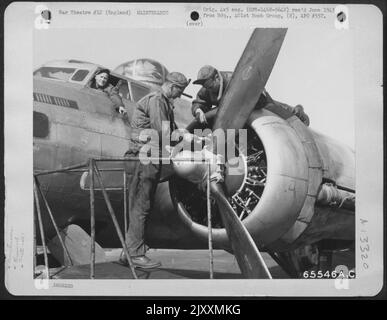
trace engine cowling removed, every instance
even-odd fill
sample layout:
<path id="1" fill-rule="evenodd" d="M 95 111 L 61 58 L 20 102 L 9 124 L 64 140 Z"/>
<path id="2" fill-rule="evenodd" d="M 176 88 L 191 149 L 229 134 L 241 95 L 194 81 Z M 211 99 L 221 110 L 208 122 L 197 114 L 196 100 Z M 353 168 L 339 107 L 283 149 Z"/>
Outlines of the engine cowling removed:
<path id="1" fill-rule="evenodd" d="M 241 221 L 248 216 L 253 210 L 259 201 L 262 195 L 265 186 L 267 171 L 265 151 L 261 142 L 257 135 L 249 128 L 247 128 L 247 142 L 248 149 L 242 151 L 236 148 L 236 157 L 226 161 L 224 173 L 224 180 L 229 201 Z M 194 155 L 184 151 L 179 154 L 181 158 L 186 159 L 190 156 L 196 162 L 178 162 L 179 158 L 175 158 L 174 163 L 175 170 L 180 177 L 173 179 L 171 185 L 177 198 L 185 207 L 189 213 L 189 217 L 194 222 L 207 227 L 206 198 L 205 185 L 208 168 L 208 163 L 200 163 L 200 158 Z M 219 229 L 223 228 L 223 224 L 216 204 L 211 196 L 211 203 L 212 223 L 213 227 Z M 215 171 L 214 165 L 211 165 L 212 171 Z"/>

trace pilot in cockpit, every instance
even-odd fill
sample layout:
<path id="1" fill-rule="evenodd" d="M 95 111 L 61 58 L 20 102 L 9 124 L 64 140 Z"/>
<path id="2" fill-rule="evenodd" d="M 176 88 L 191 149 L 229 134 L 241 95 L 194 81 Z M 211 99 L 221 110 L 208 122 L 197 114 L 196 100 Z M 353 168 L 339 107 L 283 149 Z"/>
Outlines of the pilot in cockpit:
<path id="1" fill-rule="evenodd" d="M 110 71 L 107 69 L 102 69 L 97 71 L 95 75 L 90 84 L 90 88 L 94 89 L 99 90 L 107 94 L 113 104 L 114 109 L 121 114 L 126 114 L 125 107 L 120 96 L 119 95 L 119 91 L 118 86 L 114 86 L 109 83 Z"/>

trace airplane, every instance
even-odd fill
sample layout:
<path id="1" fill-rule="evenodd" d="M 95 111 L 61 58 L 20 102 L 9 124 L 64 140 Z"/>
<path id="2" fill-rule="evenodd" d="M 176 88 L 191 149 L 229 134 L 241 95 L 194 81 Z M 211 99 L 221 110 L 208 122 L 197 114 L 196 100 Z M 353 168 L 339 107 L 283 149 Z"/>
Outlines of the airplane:
<path id="1" fill-rule="evenodd" d="M 225 185 L 220 188 L 211 187 L 212 239 L 214 248 L 227 250 L 235 255 L 242 273 L 249 278 L 269 278 L 259 252 L 266 251 L 292 277 L 299 277 L 303 270 L 310 267 L 310 257 L 316 249 L 322 257 L 338 250 L 354 250 L 355 231 L 355 153 L 351 148 L 306 126 L 295 115 L 281 107 L 273 99 L 263 108 L 254 108 L 269 77 L 286 33 L 286 29 L 255 29 L 236 67 L 231 81 L 218 107 L 208 112 L 209 126 L 214 129 L 247 129 L 249 147 L 237 156 L 245 164 L 239 175 L 225 175 Z M 34 96 L 33 127 L 34 173 L 59 169 L 85 162 L 90 158 L 121 158 L 127 150 L 131 130 L 129 120 L 138 100 L 157 87 L 146 81 L 140 81 L 117 72 L 111 72 L 111 84 L 118 86 L 128 115 L 116 113 L 107 95 L 89 87 L 91 79 L 102 66 L 93 63 L 75 60 L 49 62 L 34 71 Z M 208 238 L 206 196 L 197 186 L 180 175 L 176 174 L 167 180 L 163 179 L 158 185 L 153 209 L 146 226 L 146 243 L 152 248 L 187 249 L 208 249 Z M 76 224 L 90 234 L 90 218 L 88 173 L 80 170 L 39 176 L 39 181 L 60 229 Z M 104 248 L 121 247 L 101 193 L 97 192 L 95 200 L 96 242 Z M 103 171 L 103 177 L 110 189 L 109 197 L 122 229 L 124 228 L 123 208 L 124 196 L 120 188 L 124 180 L 122 172 Z M 192 131 L 200 126 L 191 115 L 190 102 L 180 98 L 175 104 L 175 119 L 178 126 Z M 47 239 L 55 238 L 55 231 L 47 215 L 43 213 L 43 223 Z M 53 256 L 63 262 L 63 252 Z M 226 167 L 232 166 L 232 159 L 228 159 Z M 123 168 L 118 162 L 114 167 Z"/>

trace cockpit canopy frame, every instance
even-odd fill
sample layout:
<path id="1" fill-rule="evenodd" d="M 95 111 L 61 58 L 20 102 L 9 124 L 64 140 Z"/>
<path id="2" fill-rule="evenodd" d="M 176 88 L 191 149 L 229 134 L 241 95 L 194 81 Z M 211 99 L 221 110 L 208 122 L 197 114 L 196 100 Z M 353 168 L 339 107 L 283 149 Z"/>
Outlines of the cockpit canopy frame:
<path id="1" fill-rule="evenodd" d="M 60 60 L 58 61 L 52 61 L 43 65 L 34 71 L 33 76 L 42 79 L 72 84 L 91 89 L 90 85 L 97 71 L 106 67 L 93 63 L 76 60 Z M 152 89 L 150 86 L 141 82 L 113 72 L 110 73 L 110 83 L 115 86 L 121 81 L 119 85 L 119 93 L 122 98 L 129 101 L 137 102 L 144 96 L 149 93 Z"/>

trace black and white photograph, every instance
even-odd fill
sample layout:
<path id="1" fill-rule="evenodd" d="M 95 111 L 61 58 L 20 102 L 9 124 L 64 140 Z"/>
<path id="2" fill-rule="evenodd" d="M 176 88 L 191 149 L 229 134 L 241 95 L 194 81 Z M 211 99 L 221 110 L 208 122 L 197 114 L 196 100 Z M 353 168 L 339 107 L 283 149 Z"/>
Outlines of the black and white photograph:
<path id="1" fill-rule="evenodd" d="M 156 296 L 373 296 L 380 290 L 383 273 L 382 108 L 382 12 L 373 5 L 168 4 L 48 3 L 17 3 L 8 8 L 5 17 L 5 178 L 6 196 L 5 224 L 6 288 L 13 294 L 52 295 L 89 295 Z M 24 13 L 29 17 L 23 26 L 15 27 L 15 13 Z M 23 27 L 31 31 L 22 43 L 23 33 Z M 15 53 L 17 42 L 26 48 Z"/>

